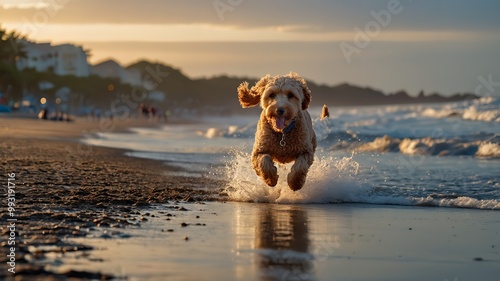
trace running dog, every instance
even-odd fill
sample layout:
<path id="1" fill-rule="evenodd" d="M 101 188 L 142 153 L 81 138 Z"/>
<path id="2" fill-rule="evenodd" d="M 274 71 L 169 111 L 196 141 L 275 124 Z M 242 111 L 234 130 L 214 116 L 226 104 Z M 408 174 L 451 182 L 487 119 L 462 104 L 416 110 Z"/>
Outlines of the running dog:
<path id="1" fill-rule="evenodd" d="M 288 186 L 294 191 L 300 190 L 304 186 L 308 171 L 314 160 L 314 155 L 317 145 L 316 137 L 310 115 L 307 110 L 311 101 L 311 93 L 305 80 L 293 71 L 288 74 L 274 77 L 267 75 L 259 80 L 256 84 L 249 89 L 248 82 L 244 82 L 237 88 L 239 101 L 243 108 L 248 108 L 260 104 L 262 111 L 258 122 L 252 154 L 252 165 L 257 174 L 269 186 L 276 186 L 278 181 L 277 169 L 274 163 L 288 163 L 295 161 L 287 177 Z"/>

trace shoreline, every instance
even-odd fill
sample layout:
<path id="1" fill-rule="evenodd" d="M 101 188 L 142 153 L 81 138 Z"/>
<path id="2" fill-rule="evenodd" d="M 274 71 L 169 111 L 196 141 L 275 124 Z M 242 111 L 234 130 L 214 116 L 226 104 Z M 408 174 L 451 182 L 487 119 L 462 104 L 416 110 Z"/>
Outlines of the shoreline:
<path id="1" fill-rule="evenodd" d="M 157 127 L 163 124 L 172 124 L 165 122 L 161 122 L 157 120 L 135 119 L 130 118 L 123 120 L 117 119 L 111 120 L 107 118 L 102 118 L 98 120 L 91 120 L 84 118 L 77 118 L 73 121 L 59 121 L 45 120 L 29 117 L 21 117 L 0 115 L 2 122 L 0 126 L 0 134 L 8 134 L 9 137 L 22 138 L 31 137 L 39 139 L 76 140 L 87 134 L 98 132 L 113 133 L 123 133 L 128 132 L 128 129 L 134 127 L 143 127 L 148 128 Z"/>

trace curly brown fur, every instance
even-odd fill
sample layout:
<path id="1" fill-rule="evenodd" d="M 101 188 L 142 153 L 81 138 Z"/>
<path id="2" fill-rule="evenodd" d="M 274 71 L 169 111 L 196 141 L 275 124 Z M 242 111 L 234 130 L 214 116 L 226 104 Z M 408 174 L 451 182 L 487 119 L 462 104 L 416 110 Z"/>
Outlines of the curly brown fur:
<path id="1" fill-rule="evenodd" d="M 314 155 L 317 144 L 310 115 L 307 111 L 311 98 L 311 93 L 305 80 L 296 73 L 291 72 L 286 75 L 273 77 L 266 75 L 249 90 L 247 82 L 242 83 L 238 88 L 239 100 L 243 108 L 254 106 L 260 103 L 262 110 L 258 123 L 252 155 L 252 165 L 257 174 L 270 186 L 275 186 L 278 181 L 278 174 L 274 163 L 288 163 L 295 161 L 287 178 L 287 182 L 290 188 L 295 191 L 301 189 L 305 182 L 308 171 L 314 160 Z M 294 123 L 292 129 L 287 129 L 293 121 Z M 279 144 L 283 137 L 285 146 Z"/>

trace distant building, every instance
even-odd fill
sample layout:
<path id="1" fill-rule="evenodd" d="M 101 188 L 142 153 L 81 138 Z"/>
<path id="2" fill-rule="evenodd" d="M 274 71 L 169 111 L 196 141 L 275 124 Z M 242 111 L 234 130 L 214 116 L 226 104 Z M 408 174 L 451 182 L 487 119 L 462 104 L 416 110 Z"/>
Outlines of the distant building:
<path id="1" fill-rule="evenodd" d="M 115 78 L 119 79 L 122 83 L 126 83 L 132 85 L 141 85 L 141 74 L 139 70 L 133 69 L 129 69 L 123 68 L 120 64 L 113 60 L 107 60 L 102 62 L 95 65 L 90 66 L 90 74 L 96 75 L 100 77 L 107 78 Z"/>
<path id="2" fill-rule="evenodd" d="M 142 85 L 141 72 L 136 69 L 126 69 L 114 60 L 107 60 L 95 65 L 89 65 L 87 61 L 87 54 L 81 46 L 76 46 L 71 44 L 51 45 L 51 43 L 36 43 L 28 41 L 23 41 L 24 50 L 28 56 L 17 61 L 16 65 L 19 70 L 30 68 L 34 69 L 39 72 L 51 71 L 58 75 L 73 75 L 79 77 L 86 77 L 91 74 L 106 78 L 118 78 L 122 83 L 126 83 L 135 86 Z"/>
<path id="3" fill-rule="evenodd" d="M 87 60 L 87 55 L 83 48 L 81 47 L 69 44 L 60 45 L 54 46 L 57 54 L 57 58 L 55 68 L 55 73 L 58 75 L 73 75 L 79 77 L 85 77 L 89 76 L 89 66 Z"/>
<path id="4" fill-rule="evenodd" d="M 52 71 L 58 75 L 72 75 L 80 77 L 85 77 L 89 75 L 89 66 L 87 62 L 87 55 L 82 47 L 69 44 L 65 44 L 53 46 L 49 43 L 37 43 L 25 41 L 23 43 L 27 57 L 19 60 L 16 63 L 17 69 L 22 70 L 28 68 L 32 68 L 39 72 Z"/>
<path id="5" fill-rule="evenodd" d="M 42 72 L 50 70 L 54 71 L 56 63 L 57 57 L 57 52 L 50 43 L 35 43 L 27 41 L 23 41 L 23 49 L 26 53 L 27 57 L 19 60 L 16 63 L 17 68 L 20 70 L 28 68 L 32 68 L 39 72 Z"/>

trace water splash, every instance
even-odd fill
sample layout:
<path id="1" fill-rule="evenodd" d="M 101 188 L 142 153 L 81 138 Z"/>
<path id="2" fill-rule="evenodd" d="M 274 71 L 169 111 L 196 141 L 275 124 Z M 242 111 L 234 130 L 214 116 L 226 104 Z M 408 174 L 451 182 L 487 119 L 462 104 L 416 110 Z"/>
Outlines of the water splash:
<path id="1" fill-rule="evenodd" d="M 278 183 L 275 187 L 269 187 L 256 174 L 252 167 L 250 154 L 243 152 L 235 152 L 235 156 L 231 162 L 226 166 L 226 174 L 228 179 L 228 183 L 225 191 L 231 199 L 236 201 L 257 202 L 290 203 L 325 203 L 348 202 L 355 202 L 357 198 L 366 196 L 372 193 L 372 188 L 366 185 L 359 183 L 355 177 L 358 173 L 359 165 L 352 157 L 344 157 L 340 160 L 333 157 L 328 157 L 316 158 L 309 171 L 305 185 L 301 190 L 295 192 L 290 189 L 286 181 L 286 176 L 291 169 L 292 163 L 284 165 L 277 165 L 278 173 L 280 177 Z"/>

